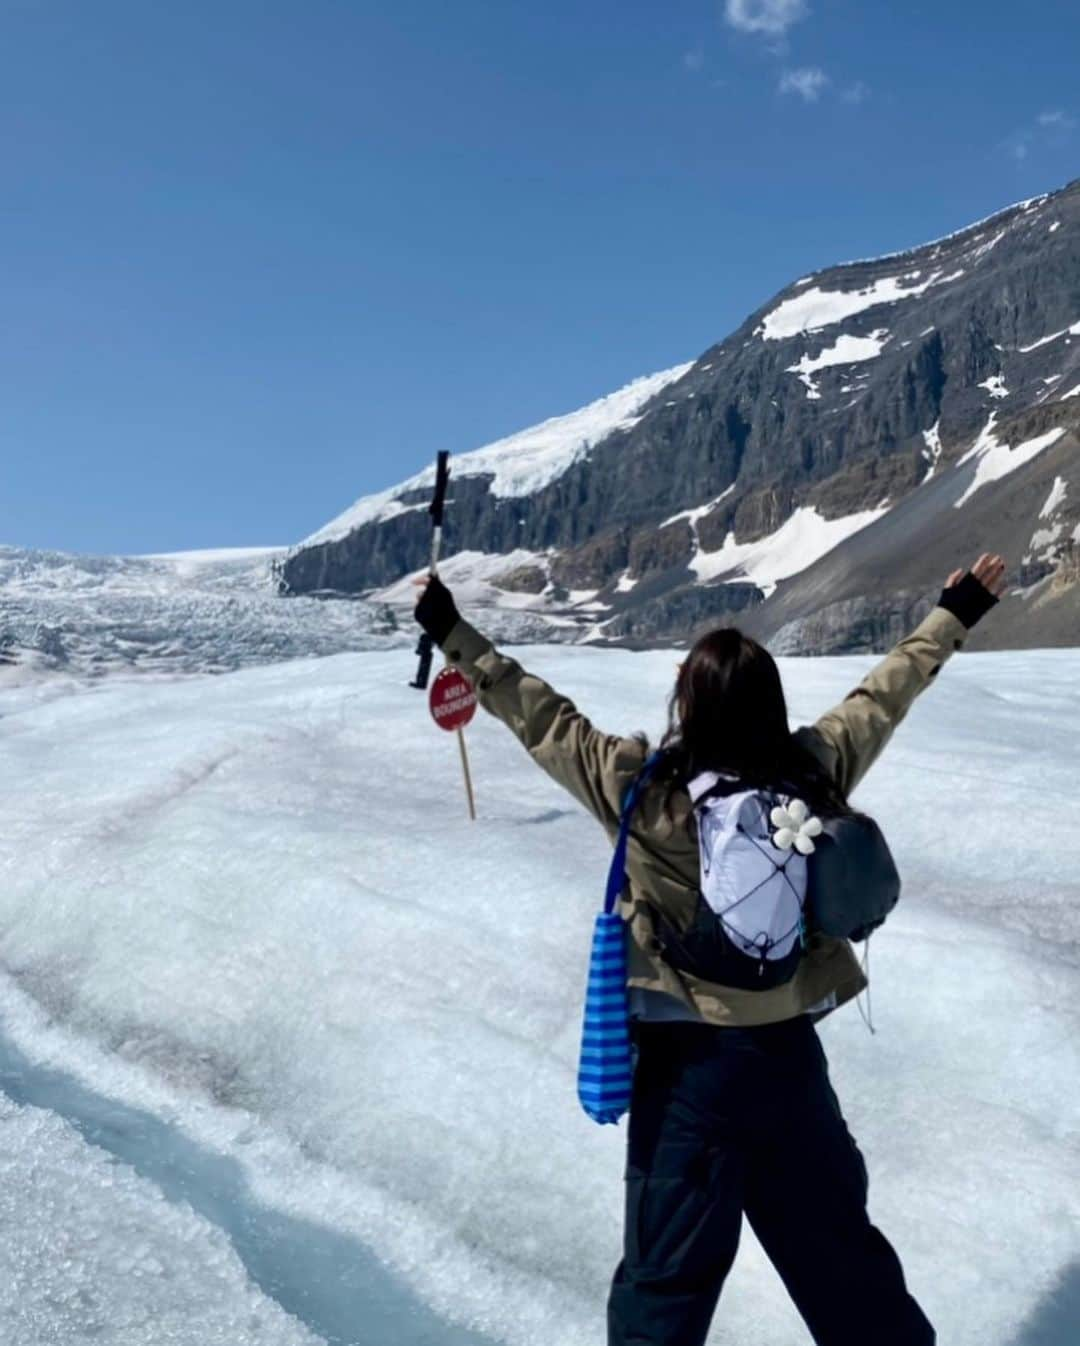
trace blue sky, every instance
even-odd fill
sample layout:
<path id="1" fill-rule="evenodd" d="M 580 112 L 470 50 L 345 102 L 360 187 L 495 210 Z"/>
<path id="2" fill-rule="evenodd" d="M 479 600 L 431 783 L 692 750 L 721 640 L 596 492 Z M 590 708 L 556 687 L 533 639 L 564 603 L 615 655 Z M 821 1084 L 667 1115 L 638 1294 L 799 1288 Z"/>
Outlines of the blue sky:
<path id="1" fill-rule="evenodd" d="M 1057 0 L 890 4 L 851 0 L 551 0 L 545 3 L 325 0 L 96 0 L 8 0 L 0 33 L 2 324 L 0 328 L 0 542 L 86 551 L 125 552 L 294 542 L 366 492 L 387 486 L 426 463 L 439 447 L 462 452 L 700 353 L 787 282 L 818 266 L 913 245 L 1080 175 L 1080 7 Z"/>

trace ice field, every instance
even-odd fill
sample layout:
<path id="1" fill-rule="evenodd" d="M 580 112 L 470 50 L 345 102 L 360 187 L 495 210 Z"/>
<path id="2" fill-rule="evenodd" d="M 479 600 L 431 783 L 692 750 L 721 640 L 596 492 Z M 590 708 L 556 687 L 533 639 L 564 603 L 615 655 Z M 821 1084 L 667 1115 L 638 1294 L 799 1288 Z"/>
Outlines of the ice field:
<path id="1" fill-rule="evenodd" d="M 226 1237 L 183 1205 L 167 1201 L 158 1188 L 112 1162 L 101 1149 L 82 1142 L 72 1128 L 47 1109 L 19 1108 L 0 1094 L 0 1213 L 5 1237 L 0 1243 L 0 1329 L 6 1342 L 31 1343 L 92 1341 L 118 1346 L 199 1342 L 206 1346 L 313 1346 L 317 1339 L 250 1283 L 244 1268 Z"/>
<path id="2" fill-rule="evenodd" d="M 13 1097 L 17 1072 L 0 1068 L 4 1249 L 0 1317 L 5 1343 L 150 1341 L 101 1326 L 171 1314 L 169 1346 L 328 1341 L 387 1346 L 385 1274 L 401 1291 L 402 1332 L 396 1342 L 593 1346 L 602 1339 L 607 1285 L 620 1251 L 624 1128 L 597 1128 L 577 1107 L 574 1079 L 587 946 L 609 856 L 603 831 L 535 767 L 503 726 L 480 714 L 468 732 L 481 818 L 468 824 L 455 743 L 430 723 L 422 697 L 405 685 L 416 665 L 408 649 L 337 655 L 180 680 L 0 675 L 0 1050 L 47 1074 L 34 1099 Z M 819 1025 L 835 1086 L 870 1170 L 870 1213 L 895 1245 L 943 1346 L 1073 1346 L 1080 1337 L 1080 864 L 1076 763 L 1080 760 L 1080 650 L 957 654 L 915 706 L 854 798 L 882 822 L 906 880 L 900 908 L 870 945 L 874 1037 L 851 1004 Z M 513 651 L 609 731 L 660 730 L 676 655 L 537 646 Z M 333 1274 L 290 1296 L 238 1234 L 260 1211 L 371 1257 L 371 1277 L 357 1281 L 352 1324 Z M 710 1339 L 728 1346 L 805 1346 L 809 1337 L 747 1227 Z M 92 1125 L 73 1130 L 80 1089 L 203 1158 L 207 1201 L 180 1192 L 135 1153 L 106 1155 Z M 875 661 L 874 656 L 780 661 L 794 726 L 839 701 Z M 62 1190 L 75 1213 L 68 1250 L 46 1246 Z M 76 1278 L 83 1300 L 55 1293 Z"/>

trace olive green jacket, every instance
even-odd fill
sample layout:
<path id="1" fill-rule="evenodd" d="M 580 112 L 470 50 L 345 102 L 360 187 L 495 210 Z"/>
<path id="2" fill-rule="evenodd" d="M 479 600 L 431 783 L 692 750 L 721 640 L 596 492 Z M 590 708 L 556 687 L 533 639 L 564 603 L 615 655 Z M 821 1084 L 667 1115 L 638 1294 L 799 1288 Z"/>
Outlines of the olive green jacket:
<path id="1" fill-rule="evenodd" d="M 681 930 L 688 924 L 697 902 L 699 858 L 691 801 L 685 791 L 658 785 L 646 788 L 631 825 L 627 866 L 628 890 L 621 907 L 628 925 L 629 985 L 672 994 L 713 1024 L 750 1025 L 792 1018 L 834 995 L 838 1007 L 868 985 L 849 942 L 813 933 L 796 975 L 786 984 L 763 992 L 729 988 L 678 972 L 660 957 L 649 906 L 653 905 Z M 598 819 L 614 842 L 618 832 L 621 802 L 649 752 L 642 739 L 601 733 L 567 698 L 498 650 L 468 623 L 460 619 L 441 646 L 451 666 L 460 667 L 475 683 L 479 703 L 513 730 L 535 761 Z M 944 662 L 964 645 L 968 629 L 954 614 L 937 605 L 912 633 L 897 643 L 844 699 L 810 726 L 797 728 L 794 735 L 825 765 L 848 796 L 855 789 L 917 697 L 930 684 Z"/>

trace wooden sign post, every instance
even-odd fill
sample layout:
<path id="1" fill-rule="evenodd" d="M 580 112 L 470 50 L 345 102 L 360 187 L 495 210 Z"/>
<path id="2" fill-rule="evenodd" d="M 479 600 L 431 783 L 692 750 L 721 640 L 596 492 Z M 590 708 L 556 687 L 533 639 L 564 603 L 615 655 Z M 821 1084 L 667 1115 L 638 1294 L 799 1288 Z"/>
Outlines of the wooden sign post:
<path id="1" fill-rule="evenodd" d="M 477 700 L 475 690 L 469 679 L 459 670 L 446 667 L 438 674 L 432 684 L 429 696 L 429 707 L 434 721 L 440 728 L 457 734 L 470 816 L 470 820 L 476 820 L 475 801 L 464 735 L 464 728 L 476 714 Z"/>

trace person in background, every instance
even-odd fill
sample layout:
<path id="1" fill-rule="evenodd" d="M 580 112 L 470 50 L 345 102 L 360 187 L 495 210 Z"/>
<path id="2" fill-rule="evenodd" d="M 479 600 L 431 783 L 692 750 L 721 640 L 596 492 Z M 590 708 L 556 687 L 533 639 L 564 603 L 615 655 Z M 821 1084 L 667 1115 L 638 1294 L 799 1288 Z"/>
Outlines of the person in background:
<path id="1" fill-rule="evenodd" d="M 623 1254 L 611 1284 L 607 1312 L 609 1346 L 702 1346 L 736 1252 L 744 1212 L 818 1346 L 933 1346 L 935 1331 L 908 1289 L 897 1253 L 867 1215 L 867 1165 L 844 1121 L 815 1023 L 855 997 L 868 983 L 849 942 L 811 932 L 793 978 L 766 991 L 725 987 L 680 971 L 665 959 L 659 931 L 685 929 L 697 904 L 700 859 L 688 782 L 703 771 L 725 772 L 752 787 L 794 783 L 814 810 L 840 811 L 914 703 L 1005 590 L 1005 561 L 983 553 L 968 572 L 953 571 L 929 614 L 887 653 L 841 701 L 810 725 L 790 731 L 779 669 L 766 648 L 730 625 L 698 639 L 680 667 L 672 698 L 662 771 L 644 788 L 631 828 L 622 914 L 627 935 L 635 1062 L 627 1141 Z M 604 734 L 550 685 L 501 652 L 459 615 L 449 590 L 433 576 L 423 584 L 415 616 L 453 665 L 473 679 L 479 703 L 509 727 L 538 765 L 574 796 L 616 840 L 623 799 L 650 752 L 644 737 Z"/>

